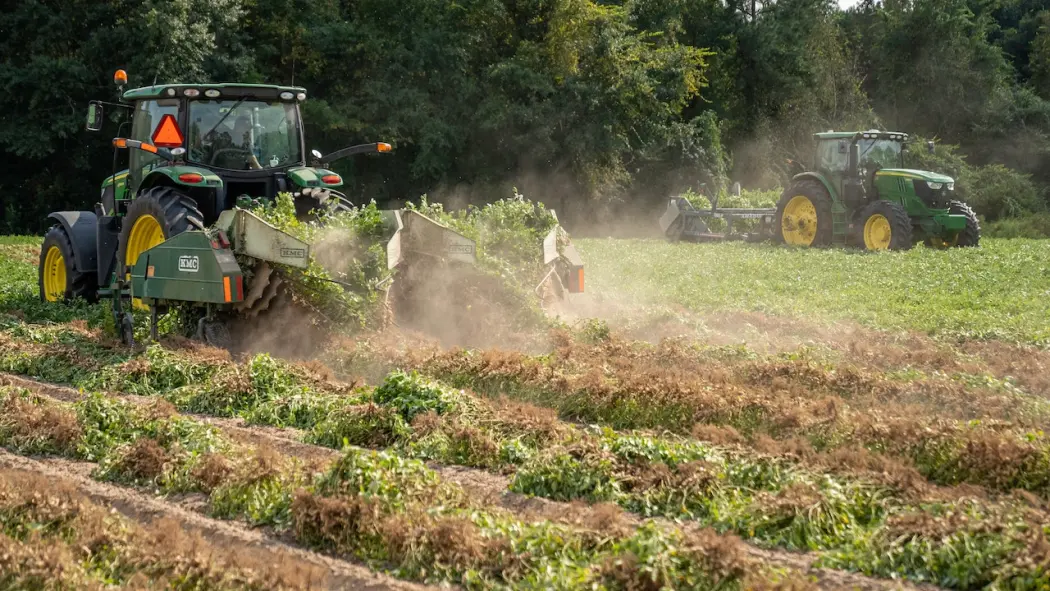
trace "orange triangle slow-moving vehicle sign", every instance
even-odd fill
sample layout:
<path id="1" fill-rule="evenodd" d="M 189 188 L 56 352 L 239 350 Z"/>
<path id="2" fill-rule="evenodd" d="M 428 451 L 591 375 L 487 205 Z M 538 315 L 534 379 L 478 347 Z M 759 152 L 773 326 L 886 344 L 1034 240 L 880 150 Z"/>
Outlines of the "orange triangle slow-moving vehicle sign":
<path id="1" fill-rule="evenodd" d="M 184 141 L 183 135 L 177 124 L 175 117 L 171 114 L 165 114 L 152 134 L 152 142 L 155 147 L 172 148 L 183 146 Z"/>

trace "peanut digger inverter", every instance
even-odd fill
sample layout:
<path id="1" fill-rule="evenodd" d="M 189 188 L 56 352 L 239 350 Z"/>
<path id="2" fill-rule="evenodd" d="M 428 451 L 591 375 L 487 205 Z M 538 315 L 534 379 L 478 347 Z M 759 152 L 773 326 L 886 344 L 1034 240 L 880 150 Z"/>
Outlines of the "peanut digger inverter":
<path id="1" fill-rule="evenodd" d="M 110 175 L 102 184 L 101 199 L 92 211 L 61 211 L 48 215 L 55 223 L 45 236 L 40 253 L 39 272 L 40 298 L 46 301 L 109 299 L 122 341 L 133 343 L 133 307 L 151 311 L 151 335 L 157 337 L 157 319 L 174 303 L 190 303 L 204 309 L 195 336 L 222 345 L 222 327 L 229 318 L 261 320 L 282 300 L 281 270 L 306 269 L 311 259 L 311 246 L 267 223 L 247 209 L 249 203 L 291 193 L 299 219 L 308 220 L 353 207 L 338 190 L 344 180 L 325 166 L 353 154 L 391 152 L 389 143 L 356 145 L 324 155 L 315 150 L 307 163 L 299 104 L 307 98 L 304 88 L 253 84 L 163 84 L 123 91 L 128 75 L 119 69 L 113 77 L 120 90 L 118 102 L 90 101 L 86 128 L 97 132 L 102 126 L 105 106 L 130 111 L 130 135 L 113 139 L 114 151 L 128 149 L 128 169 Z M 424 259 L 418 266 L 475 265 L 475 242 L 413 210 L 382 211 L 387 228 L 387 266 L 402 275 L 393 282 L 411 281 L 413 261 Z M 559 225 L 541 247 L 556 294 L 582 290 L 582 262 Z"/>

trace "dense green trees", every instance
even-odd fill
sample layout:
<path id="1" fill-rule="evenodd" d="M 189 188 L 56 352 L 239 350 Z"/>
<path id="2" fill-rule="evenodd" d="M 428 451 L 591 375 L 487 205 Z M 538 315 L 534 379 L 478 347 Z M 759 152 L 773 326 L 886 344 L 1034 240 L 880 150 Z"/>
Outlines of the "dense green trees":
<path id="1" fill-rule="evenodd" d="M 513 185 L 581 222 L 616 209 L 602 206 L 653 204 L 669 193 L 700 182 L 775 187 L 791 172 L 790 160 L 808 162 L 812 132 L 832 128 L 891 127 L 947 143 L 942 164 L 954 166 L 989 218 L 1042 208 L 1050 169 L 1050 0 L 867 0 L 845 13 L 831 0 L 475 0 L 443 1 L 321 0 L 23 0 L 0 7 L 0 123 L 2 231 L 38 231 L 48 209 L 90 207 L 113 160 L 107 143 L 115 128 L 93 135 L 82 129 L 87 99 L 113 97 L 112 71 L 126 67 L 133 86 L 160 81 L 229 81 L 293 83 L 307 87 L 308 147 L 328 151 L 355 142 L 383 140 L 396 144 L 395 155 L 340 162 L 354 200 L 415 199 L 425 191 L 454 205 L 505 196 Z"/>

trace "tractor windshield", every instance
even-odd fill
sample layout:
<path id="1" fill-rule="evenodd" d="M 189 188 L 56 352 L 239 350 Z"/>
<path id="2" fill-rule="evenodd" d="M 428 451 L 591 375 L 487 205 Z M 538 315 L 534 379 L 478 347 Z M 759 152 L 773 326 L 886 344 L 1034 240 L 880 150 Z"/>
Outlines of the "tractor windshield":
<path id="1" fill-rule="evenodd" d="M 282 167 L 302 162 L 301 145 L 301 129 L 295 104 L 254 100 L 201 100 L 189 102 L 189 160 L 207 166 L 235 170 L 249 170 Z"/>
<path id="2" fill-rule="evenodd" d="M 863 139 L 858 142 L 860 157 L 860 167 L 869 170 L 876 168 L 897 168 L 902 165 L 901 154 L 901 142 L 897 140 L 879 139 Z"/>

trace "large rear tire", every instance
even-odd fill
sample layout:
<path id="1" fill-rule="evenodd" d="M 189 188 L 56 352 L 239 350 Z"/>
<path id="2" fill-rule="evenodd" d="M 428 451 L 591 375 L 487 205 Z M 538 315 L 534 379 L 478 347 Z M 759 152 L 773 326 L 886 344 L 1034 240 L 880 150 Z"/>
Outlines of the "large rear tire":
<path id="1" fill-rule="evenodd" d="M 908 250 L 914 246 L 911 220 L 904 207 L 896 203 L 884 200 L 877 200 L 864 208 L 858 217 L 859 227 L 859 241 L 866 250 Z"/>
<path id="2" fill-rule="evenodd" d="M 797 182 L 787 188 L 783 193 L 777 206 L 775 238 L 778 242 L 798 246 L 824 246 L 832 244 L 833 234 L 832 200 L 824 186 L 817 181 L 806 179 Z"/>
<path id="3" fill-rule="evenodd" d="M 163 186 L 149 189 L 132 201 L 123 220 L 118 247 L 118 260 L 126 268 L 134 265 L 141 253 L 180 233 L 191 230 L 200 230 L 204 228 L 203 216 L 194 200 L 173 187 Z"/>
<path id="4" fill-rule="evenodd" d="M 129 206 L 123 220 L 118 245 L 118 261 L 121 274 L 126 274 L 129 268 L 135 264 L 141 253 L 185 231 L 204 229 L 203 217 L 194 200 L 173 187 L 161 186 L 149 189 L 134 199 Z M 138 298 L 134 298 L 131 303 L 135 308 L 143 310 L 149 309 Z"/>
<path id="5" fill-rule="evenodd" d="M 91 303 L 97 301 L 97 278 L 95 272 L 84 272 L 77 268 L 71 240 L 62 226 L 54 225 L 46 234 L 41 247 L 38 269 L 38 284 L 41 301 L 49 302 L 69 301 L 80 297 Z"/>

